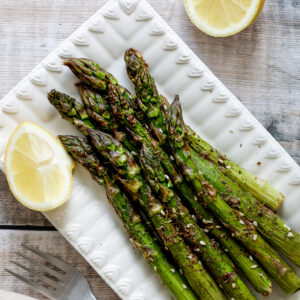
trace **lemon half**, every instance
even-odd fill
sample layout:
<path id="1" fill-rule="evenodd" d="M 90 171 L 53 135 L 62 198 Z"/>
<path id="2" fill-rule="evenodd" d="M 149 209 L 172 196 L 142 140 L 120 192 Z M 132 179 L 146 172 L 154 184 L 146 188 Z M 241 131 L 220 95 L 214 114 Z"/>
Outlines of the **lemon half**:
<path id="1" fill-rule="evenodd" d="M 250 25 L 259 15 L 264 5 L 264 0 L 184 0 L 185 8 L 189 17 L 194 24 L 196 26 L 206 34 L 217 37 L 226 37 L 238 33 Z"/>
<path id="2" fill-rule="evenodd" d="M 16 199 L 28 208 L 39 211 L 45 211 L 56 208 L 66 202 L 70 195 L 72 187 L 72 170 L 74 167 L 74 163 L 62 145 L 52 134 L 36 124 L 28 122 L 24 122 L 17 127 L 10 137 L 5 151 L 4 164 L 5 171 L 10 188 Z"/>

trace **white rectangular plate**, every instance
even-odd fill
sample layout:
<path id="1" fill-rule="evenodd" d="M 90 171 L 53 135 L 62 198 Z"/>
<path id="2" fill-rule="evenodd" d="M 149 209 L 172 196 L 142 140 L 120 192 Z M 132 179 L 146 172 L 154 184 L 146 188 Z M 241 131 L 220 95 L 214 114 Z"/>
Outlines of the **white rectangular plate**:
<path id="1" fill-rule="evenodd" d="M 298 200 L 300 193 L 300 168 L 293 160 L 241 103 L 233 96 L 160 17 L 145 0 L 111 0 L 105 5 L 66 40 L 1 100 L 0 119 L 0 149 L 1 167 L 3 171 L 3 152 L 9 136 L 18 123 L 25 121 L 33 121 L 43 126 L 55 134 L 77 134 L 72 126 L 63 120 L 47 100 L 47 92 L 53 88 L 79 98 L 74 84 L 77 80 L 68 69 L 62 66 L 63 59 L 73 57 L 86 57 L 96 61 L 115 75 L 122 85 L 133 88 L 127 77 L 123 60 L 124 51 L 131 46 L 140 50 L 149 64 L 161 92 L 171 101 L 175 94 L 180 94 L 183 107 L 185 120 L 205 139 L 248 170 L 268 180 L 288 197 L 279 212 L 282 218 L 292 227 L 300 232 L 300 211 Z M 106 200 L 105 190 L 92 181 L 87 171 L 78 166 L 75 171 L 73 192 L 69 201 L 64 206 L 44 214 L 52 223 L 115 291 L 123 299 L 139 300 L 150 299 L 169 299 L 170 296 L 140 254 L 133 249 L 121 224 Z M 270 299 L 300 299 L 299 292 L 291 296 L 284 295 L 274 283 L 274 291 Z"/>

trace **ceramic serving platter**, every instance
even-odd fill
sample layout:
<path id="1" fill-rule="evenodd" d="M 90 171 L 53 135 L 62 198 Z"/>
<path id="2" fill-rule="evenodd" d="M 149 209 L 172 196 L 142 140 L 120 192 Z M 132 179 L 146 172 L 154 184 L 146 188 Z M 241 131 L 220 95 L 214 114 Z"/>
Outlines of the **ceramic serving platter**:
<path id="1" fill-rule="evenodd" d="M 0 149 L 1 167 L 3 171 L 3 154 L 9 136 L 15 127 L 22 121 L 33 121 L 43 126 L 55 134 L 77 134 L 73 127 L 61 118 L 47 100 L 47 92 L 53 88 L 79 98 L 74 84 L 77 80 L 67 68 L 62 66 L 62 60 L 72 57 L 86 57 L 96 61 L 115 75 L 121 84 L 134 90 L 126 75 L 125 66 L 123 59 L 124 51 L 131 46 L 140 50 L 149 64 L 161 92 L 171 101 L 175 94 L 180 94 L 185 120 L 205 139 L 248 170 L 269 181 L 286 195 L 286 200 L 279 212 L 282 218 L 292 227 L 300 232 L 300 207 L 298 203 L 300 192 L 300 170 L 297 164 L 239 101 L 212 73 L 203 63 L 171 29 L 145 0 L 110 0 L 43 61 L 0 101 Z M 132 247 L 122 226 L 106 199 L 105 190 L 92 181 L 87 171 L 77 165 L 74 175 L 74 185 L 70 200 L 64 206 L 44 214 L 50 221 L 122 299 L 139 300 L 153 299 L 158 300 L 171 298 L 167 290 L 162 285 L 140 254 Z M 274 283 L 274 291 L 270 299 L 300 299 L 300 293 L 286 297 Z"/>

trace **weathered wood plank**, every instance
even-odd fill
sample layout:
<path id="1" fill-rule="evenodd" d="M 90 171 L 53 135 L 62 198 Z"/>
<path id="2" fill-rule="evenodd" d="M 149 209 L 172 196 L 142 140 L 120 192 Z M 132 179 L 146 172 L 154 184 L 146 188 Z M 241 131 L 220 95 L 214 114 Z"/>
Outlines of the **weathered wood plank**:
<path id="1" fill-rule="evenodd" d="M 0 289 L 17 292 L 35 297 L 38 299 L 47 299 L 28 287 L 20 281 L 7 273 L 3 268 L 7 268 L 26 276 L 30 278 L 28 274 L 20 268 L 13 265 L 9 260 L 14 260 L 26 265 L 31 266 L 17 256 L 13 251 L 24 251 L 20 245 L 25 242 L 31 245 L 56 256 L 79 269 L 88 280 L 97 299 L 106 300 L 116 300 L 120 298 L 114 294 L 114 293 L 98 275 L 88 264 L 68 243 L 57 231 L 28 231 L 2 230 L 0 233 Z M 31 257 L 35 257 L 32 254 Z"/>
<path id="2" fill-rule="evenodd" d="M 300 0 L 286 1 L 279 0 L 267 1 L 260 17 L 250 28 L 235 36 L 224 39 L 217 39 L 207 36 L 196 29 L 188 19 L 185 13 L 182 0 L 148 0 L 162 16 L 190 47 L 263 124 L 296 160 L 300 163 L 300 65 L 299 45 L 300 35 Z M 103 4 L 106 0 L 84 0 L 80 1 L 64 0 L 59 1 L 47 0 L 0 0 L 0 99 L 51 51 Z M 8 259 L 14 258 L 11 252 L 23 241 L 27 241 L 61 257 L 81 269 L 90 281 L 97 296 L 101 299 L 118 299 L 114 294 L 92 270 L 64 240 L 57 232 L 0 231 L 1 242 L 0 261 L 0 288 L 8 289 L 42 298 L 25 287 L 19 282 L 4 273 L 3 268 L 9 265 Z M 49 225 L 41 214 L 27 210 L 17 203 L 9 191 L 4 175 L 0 173 L 0 225 Z"/>
<path id="3" fill-rule="evenodd" d="M 218 39 L 207 36 L 195 28 L 186 16 L 182 1 L 169 0 L 162 2 L 158 0 L 150 0 L 150 2 L 171 26 L 196 53 L 239 98 L 296 160 L 300 163 L 300 59 L 298 43 L 300 39 L 300 2 L 267 1 L 261 16 L 250 28 L 235 36 L 224 39 Z M 29 71 L 105 2 L 96 0 L 75 1 L 69 0 L 60 1 L 44 0 L 21 0 L 17 1 L 1 0 L 0 8 L 0 98 L 22 79 Z M 2 173 L 0 179 L 0 224 L 35 225 L 42 225 L 47 224 L 44 218 L 39 214 L 22 208 L 13 198 L 9 191 Z"/>
<path id="4" fill-rule="evenodd" d="M 184 10 L 183 1 L 177 0 L 162 1 L 158 0 L 148 0 L 152 5 L 193 50 L 240 99 L 249 109 L 284 146 L 288 143 L 287 151 L 299 162 L 300 116 L 300 66 L 299 44 L 300 36 L 300 1 L 267 1 L 260 17 L 252 26 L 241 33 L 232 37 L 221 39 L 212 38 L 197 30 L 189 20 Z M 70 0 L 59 1 L 45 0 L 41 1 L 35 0 L 18 1 L 2 0 L 0 4 L 0 81 L 1 85 L 0 98 L 8 91 L 41 60 L 105 2 L 97 0 L 74 1 Z"/>

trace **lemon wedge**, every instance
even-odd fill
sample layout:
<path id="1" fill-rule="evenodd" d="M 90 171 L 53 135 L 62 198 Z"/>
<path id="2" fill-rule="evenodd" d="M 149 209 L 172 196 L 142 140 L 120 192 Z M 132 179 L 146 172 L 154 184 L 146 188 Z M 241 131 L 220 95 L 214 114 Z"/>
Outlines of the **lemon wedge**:
<path id="1" fill-rule="evenodd" d="M 194 25 L 207 34 L 216 37 L 226 37 L 238 33 L 253 23 L 260 13 L 264 4 L 264 0 L 184 0 L 185 8 L 189 17 L 194 24 Z"/>
<path id="2" fill-rule="evenodd" d="M 28 122 L 24 122 L 17 127 L 10 137 L 5 151 L 4 164 L 5 171 L 10 188 L 16 199 L 28 208 L 39 211 L 45 211 L 53 209 L 61 205 L 67 201 L 70 195 L 72 187 L 72 171 L 75 162 L 71 159 L 62 145 L 52 134 L 36 124 Z"/>

